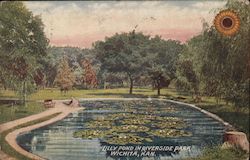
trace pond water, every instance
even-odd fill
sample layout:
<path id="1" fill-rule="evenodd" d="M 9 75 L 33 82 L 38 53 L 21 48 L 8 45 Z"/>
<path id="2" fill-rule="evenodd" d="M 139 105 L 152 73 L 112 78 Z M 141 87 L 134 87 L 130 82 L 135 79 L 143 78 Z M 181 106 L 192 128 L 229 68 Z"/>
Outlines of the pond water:
<path id="1" fill-rule="evenodd" d="M 181 159 L 189 157 L 194 157 L 202 153 L 203 148 L 222 143 L 222 138 L 224 131 L 224 126 L 220 123 L 195 109 L 188 106 L 165 101 L 154 100 L 143 100 L 121 101 L 112 100 L 92 101 L 80 102 L 86 109 L 70 115 L 64 119 L 51 125 L 37 129 L 27 133 L 18 136 L 17 141 L 20 146 L 29 152 L 50 160 L 78 160 L 82 159 L 91 160 L 114 159 Z"/>

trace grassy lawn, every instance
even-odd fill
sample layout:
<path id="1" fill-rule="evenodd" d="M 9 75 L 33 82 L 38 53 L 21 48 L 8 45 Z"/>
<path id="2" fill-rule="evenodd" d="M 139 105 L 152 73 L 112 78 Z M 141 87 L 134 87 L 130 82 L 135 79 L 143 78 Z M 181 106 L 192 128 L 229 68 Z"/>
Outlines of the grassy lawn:
<path id="1" fill-rule="evenodd" d="M 161 92 L 162 95 L 161 98 L 171 99 L 188 103 L 192 103 L 219 116 L 223 119 L 231 124 L 240 131 L 246 132 L 249 140 L 249 108 L 244 108 L 246 109 L 239 112 L 235 112 L 235 107 L 222 101 L 221 103 L 217 104 L 214 97 L 202 97 L 202 102 L 198 103 L 195 103 L 190 95 L 180 95 L 173 89 L 162 89 Z M 134 89 L 133 95 L 128 94 L 128 88 L 120 88 L 116 89 L 112 89 L 78 90 L 72 90 L 65 94 L 61 94 L 58 89 L 47 89 L 41 90 L 35 93 L 27 98 L 32 101 L 48 99 L 68 99 L 72 97 L 79 98 L 126 98 L 133 97 L 137 98 L 144 97 L 156 97 L 156 90 L 154 91 L 151 89 Z M 34 102 L 29 102 L 27 107 L 6 105 L 0 105 L 0 124 L 8 121 L 27 116 L 45 110 L 41 104 Z M 221 160 L 240 160 L 245 158 L 245 155 L 240 151 L 236 149 L 230 150 L 223 150 L 219 148 L 206 149 L 208 150 L 202 156 L 193 160 L 212 160 L 216 159 Z M 18 98 L 13 91 L 6 90 L 8 91 L 0 91 L 0 99 L 13 99 Z"/>
<path id="2" fill-rule="evenodd" d="M 203 155 L 199 156 L 200 157 L 189 159 L 185 159 L 188 160 L 246 160 L 248 156 L 247 154 L 239 149 L 234 148 L 230 149 L 221 149 L 220 147 L 216 146 L 216 147 L 205 149 Z"/>
<path id="3" fill-rule="evenodd" d="M 128 94 L 129 90 L 128 88 L 119 88 L 115 89 L 102 89 L 82 90 L 70 90 L 67 94 L 61 93 L 59 89 L 48 89 L 40 90 L 37 92 L 33 94 L 28 97 L 29 100 L 34 100 L 55 99 L 65 99 L 73 97 L 80 98 L 101 98 L 99 97 L 106 98 L 118 98 L 139 97 L 146 97 L 151 96 L 151 97 L 155 96 L 157 91 L 153 91 L 152 89 L 134 89 L 133 91 L 133 95 Z M 1 91 L 0 94 L 0 98 L 4 99 L 9 98 L 7 99 L 14 98 L 18 98 L 13 91 L 7 90 L 5 91 Z M 161 93 L 164 95 L 169 95 L 176 96 L 176 92 L 172 89 L 162 89 Z"/>
<path id="4" fill-rule="evenodd" d="M 44 106 L 40 103 L 34 102 L 29 102 L 28 101 L 27 106 L 18 105 L 2 104 L 0 106 L 0 124 L 6 122 L 21 118 L 34 114 L 41 112 L 45 110 Z"/>

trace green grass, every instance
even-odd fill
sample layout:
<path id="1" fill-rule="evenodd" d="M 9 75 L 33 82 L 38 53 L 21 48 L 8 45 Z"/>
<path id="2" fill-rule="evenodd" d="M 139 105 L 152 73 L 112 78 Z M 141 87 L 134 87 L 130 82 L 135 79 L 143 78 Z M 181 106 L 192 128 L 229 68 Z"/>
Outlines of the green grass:
<path id="1" fill-rule="evenodd" d="M 222 149 L 221 147 L 217 146 L 216 147 L 210 148 L 205 149 L 204 153 L 200 156 L 196 158 L 188 159 L 186 160 L 246 160 L 248 155 L 244 152 L 241 150 L 236 148 L 226 149 Z"/>
<path id="2" fill-rule="evenodd" d="M 49 116 L 44 117 L 33 121 L 29 122 L 26 123 L 13 128 L 9 130 L 5 131 L 4 132 L 0 134 L 0 143 L 2 151 L 9 155 L 10 156 L 16 158 L 18 160 L 32 160 L 28 158 L 14 150 L 6 141 L 5 138 L 7 135 L 9 133 L 17 129 L 33 125 L 50 119 L 60 114 L 61 113 L 56 113 L 54 114 L 53 114 Z"/>
<path id="3" fill-rule="evenodd" d="M 157 91 L 156 90 L 148 89 L 134 89 L 133 91 L 133 95 L 129 95 L 129 89 L 127 88 L 119 88 L 115 89 L 102 89 L 82 90 L 70 90 L 67 94 L 61 93 L 59 89 L 46 89 L 40 90 L 37 92 L 33 94 L 28 97 L 29 100 L 34 100 L 55 99 L 67 99 L 72 97 L 81 98 L 101 98 L 99 97 L 106 98 L 118 98 L 139 97 L 146 97 L 151 96 L 151 97 L 155 96 Z M 14 98 L 18 98 L 13 91 L 7 90 L 5 91 L 1 91 L 0 98 L 5 99 Z M 162 91 L 161 91 L 163 95 L 176 95 L 174 89 L 162 89 Z"/>
<path id="4" fill-rule="evenodd" d="M 26 106 L 18 105 L 0 104 L 0 124 L 6 122 L 21 118 L 34 114 L 41 112 L 45 110 L 44 106 L 40 103 L 34 102 L 28 102 Z"/>
<path id="5" fill-rule="evenodd" d="M 17 96 L 15 92 L 11 90 L 0 90 L 0 96 L 2 99 L 6 98 L 10 99 L 15 98 L 17 98 Z"/>

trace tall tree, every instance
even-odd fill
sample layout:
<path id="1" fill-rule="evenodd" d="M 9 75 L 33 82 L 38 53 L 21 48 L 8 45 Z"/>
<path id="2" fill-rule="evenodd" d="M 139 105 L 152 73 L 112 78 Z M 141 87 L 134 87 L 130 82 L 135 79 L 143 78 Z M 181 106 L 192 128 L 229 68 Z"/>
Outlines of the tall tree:
<path id="1" fill-rule="evenodd" d="M 93 68 L 89 60 L 86 59 L 82 61 L 83 71 L 84 69 L 83 78 L 83 83 L 84 83 L 86 88 L 96 88 L 97 86 L 97 79 L 95 70 L 93 70 Z"/>
<path id="2" fill-rule="evenodd" d="M 177 79 L 176 82 L 176 86 L 177 90 L 181 93 L 184 91 L 185 92 L 191 92 L 194 96 L 194 98 L 200 98 L 201 78 L 201 69 L 203 58 L 203 54 L 199 54 L 204 50 L 202 48 L 204 43 L 201 35 L 195 37 L 188 41 L 183 50 L 183 53 L 179 56 L 176 74 Z"/>
<path id="3" fill-rule="evenodd" d="M 51 87 L 53 87 L 54 82 L 57 70 L 57 66 L 59 65 L 61 58 L 65 56 L 68 57 L 68 63 L 70 67 L 74 70 L 74 73 L 76 77 L 76 80 L 75 87 L 82 87 L 82 75 L 83 71 L 82 66 L 82 61 L 83 59 L 87 59 L 91 61 L 92 67 L 96 72 L 97 74 L 101 75 L 101 73 L 99 74 L 100 63 L 95 57 L 95 53 L 93 49 L 82 49 L 75 47 L 68 47 L 70 46 L 64 47 L 57 47 L 53 46 L 48 48 L 48 56 L 44 59 L 43 63 L 42 61 L 43 70 L 42 70 L 45 75 L 46 86 Z"/>
<path id="4" fill-rule="evenodd" d="M 204 94 L 217 97 L 218 103 L 221 98 L 223 98 L 235 104 L 235 106 L 249 106 L 249 83 L 250 77 L 249 75 L 250 65 L 249 61 L 250 57 L 250 6 L 243 2 L 229 0 L 225 7 L 221 9 L 230 9 L 235 11 L 238 15 L 240 19 L 240 29 L 235 35 L 229 36 L 225 36 L 218 32 L 213 26 L 205 28 L 202 34 L 194 38 L 188 43 L 188 47 L 191 49 L 186 59 L 182 57 L 182 61 L 185 60 L 191 60 L 193 69 L 198 77 L 200 84 L 200 88 Z M 188 75 L 184 76 L 188 79 Z"/>
<path id="5" fill-rule="evenodd" d="M 105 39 L 105 41 L 100 41 L 95 43 L 94 46 L 97 56 L 98 60 L 102 63 L 101 69 L 109 71 L 107 72 L 118 73 L 123 73 L 127 75 L 130 86 L 129 92 L 131 95 L 133 91 L 134 81 L 138 76 L 142 75 L 143 71 L 141 68 L 143 64 L 144 59 L 143 57 L 145 53 L 142 52 L 142 48 L 144 48 L 149 39 L 149 36 L 146 36 L 141 33 L 135 33 L 135 31 L 128 33 L 116 34 L 113 36 Z"/>
<path id="6" fill-rule="evenodd" d="M 56 77 L 55 82 L 60 88 L 62 92 L 63 90 L 65 94 L 69 89 L 71 89 L 75 82 L 75 76 L 72 68 L 69 67 L 68 61 L 66 57 L 64 57 L 62 58 L 57 70 L 57 74 Z"/>
<path id="7" fill-rule="evenodd" d="M 21 93 L 24 104 L 26 100 L 26 95 L 33 89 L 27 89 L 27 87 L 34 87 L 34 76 L 37 70 L 40 66 L 40 61 L 44 55 L 46 57 L 46 50 L 48 43 L 48 41 L 43 31 L 44 27 L 40 17 L 39 16 L 35 16 L 24 6 L 22 2 L 15 2 L 8 1 L 4 2 L 1 2 L 0 9 L 0 71 L 3 76 L 3 82 L 9 86 L 17 90 Z"/>
<path id="8" fill-rule="evenodd" d="M 250 42 L 250 6 L 243 2 L 233 1 L 229 0 L 224 9 L 231 9 L 235 11 L 238 15 L 240 19 L 241 26 L 239 31 L 235 35 L 228 37 L 223 36 L 219 33 L 212 27 L 206 30 L 203 35 L 203 40 L 205 43 L 203 48 L 205 57 L 203 60 L 203 64 L 202 68 L 205 85 L 209 87 L 214 86 L 214 95 L 219 99 L 224 98 L 238 106 L 248 106 L 249 82 L 249 76 Z"/>
<path id="9" fill-rule="evenodd" d="M 158 88 L 157 89 L 157 95 L 160 95 L 160 91 L 162 87 L 168 87 L 168 86 L 172 80 L 176 77 L 175 72 L 176 74 L 176 65 L 178 58 L 179 54 L 182 53 L 183 48 L 183 44 L 182 46 L 179 41 L 169 40 L 166 41 L 159 36 L 155 36 L 154 38 L 151 38 L 148 49 L 147 50 L 148 55 L 146 56 L 148 60 L 147 61 L 147 65 L 145 65 L 149 74 L 153 82 L 154 87 Z"/>

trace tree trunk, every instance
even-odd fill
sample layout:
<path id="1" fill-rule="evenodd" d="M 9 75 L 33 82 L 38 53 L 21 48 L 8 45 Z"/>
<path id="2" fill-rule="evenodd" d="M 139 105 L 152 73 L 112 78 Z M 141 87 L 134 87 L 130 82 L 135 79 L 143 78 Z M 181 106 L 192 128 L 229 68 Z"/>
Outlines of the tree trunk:
<path id="1" fill-rule="evenodd" d="M 152 91 L 156 90 L 155 89 L 155 85 L 154 80 L 151 85 L 152 87 Z"/>
<path id="2" fill-rule="evenodd" d="M 26 93 L 27 95 L 26 91 L 27 87 L 26 89 L 26 81 L 24 81 L 23 84 L 23 100 L 22 101 L 24 102 L 22 102 L 25 107 L 26 105 L 26 98 L 27 97 Z"/>
<path id="3" fill-rule="evenodd" d="M 7 88 L 5 84 L 4 85 L 4 90 L 7 90 Z"/>
<path id="4" fill-rule="evenodd" d="M 216 104 L 218 105 L 219 104 L 219 100 L 217 96 L 218 95 L 215 96 L 216 100 Z"/>
<path id="5" fill-rule="evenodd" d="M 160 96 L 160 87 L 158 87 L 157 95 Z"/>
<path id="6" fill-rule="evenodd" d="M 107 89 L 106 82 L 105 80 L 104 82 L 103 89 Z"/>
<path id="7" fill-rule="evenodd" d="M 160 96 L 160 90 L 161 88 L 160 81 L 161 80 L 157 81 L 157 95 Z"/>
<path id="8" fill-rule="evenodd" d="M 133 80 L 134 79 L 130 78 L 130 87 L 129 94 L 132 94 L 133 90 Z"/>

